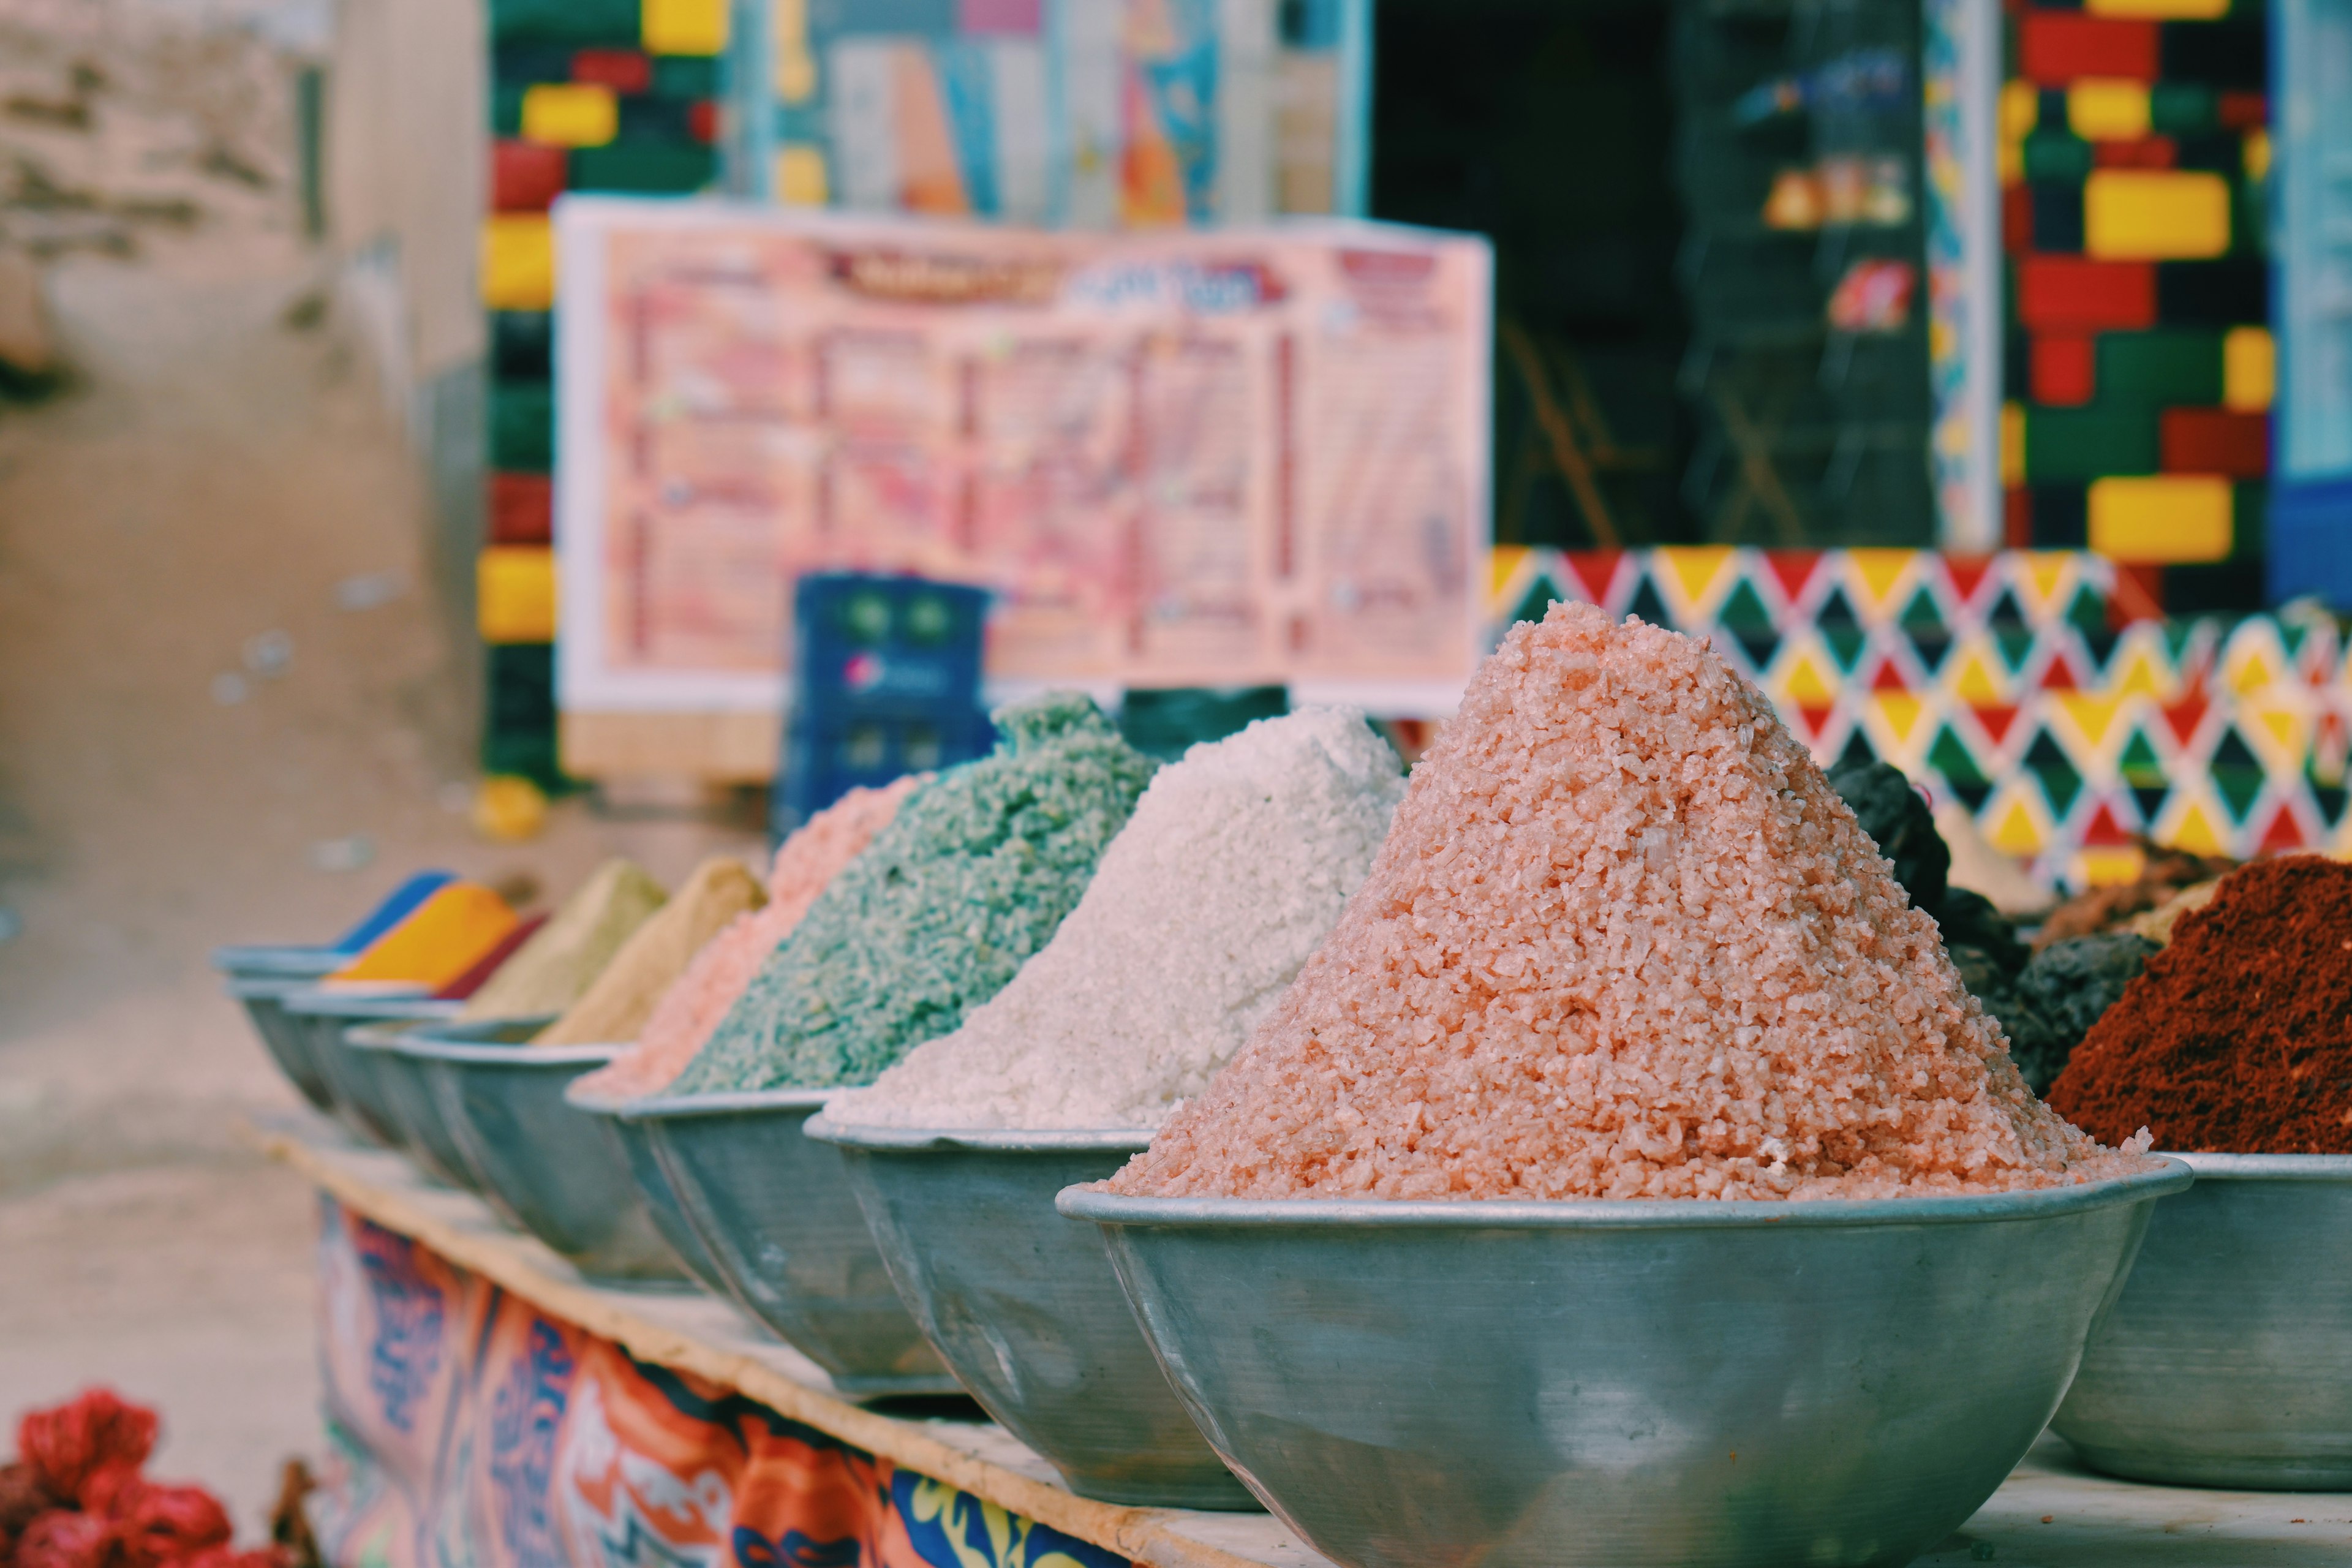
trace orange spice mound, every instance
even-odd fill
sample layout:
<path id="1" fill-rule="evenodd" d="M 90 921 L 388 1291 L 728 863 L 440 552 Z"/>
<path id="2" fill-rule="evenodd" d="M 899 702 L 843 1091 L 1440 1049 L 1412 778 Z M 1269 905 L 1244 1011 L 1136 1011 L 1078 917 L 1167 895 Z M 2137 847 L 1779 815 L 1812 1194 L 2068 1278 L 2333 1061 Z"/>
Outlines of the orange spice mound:
<path id="1" fill-rule="evenodd" d="M 2069 1184 L 2140 1169 L 2138 1148 L 2107 1152 L 2033 1098 L 2011 1062 L 2000 1029 L 1966 993 L 1929 918 L 1915 910 L 1846 807 L 1761 696 L 1700 643 L 1585 605 L 1556 605 L 1541 624 L 1518 626 L 1485 665 L 1414 775 L 1371 872 L 1333 932 L 1238 1058 L 1108 1184 L 1127 1195 L 1391 1198 L 1853 1198 Z"/>

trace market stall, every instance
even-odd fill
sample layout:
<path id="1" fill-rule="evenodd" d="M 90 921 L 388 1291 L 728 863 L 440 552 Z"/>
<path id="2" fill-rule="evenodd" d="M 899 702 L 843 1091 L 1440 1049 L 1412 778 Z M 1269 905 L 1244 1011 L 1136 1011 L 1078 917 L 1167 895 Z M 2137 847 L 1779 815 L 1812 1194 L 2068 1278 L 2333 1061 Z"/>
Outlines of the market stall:
<path id="1" fill-rule="evenodd" d="M 1073 1495 L 1042 1459 L 973 1411 L 861 1405 L 842 1397 L 817 1366 L 705 1294 L 595 1287 L 535 1241 L 501 1225 L 478 1199 L 424 1183 L 400 1156 L 355 1145 L 316 1119 L 286 1119 L 254 1129 L 257 1142 L 321 1191 L 324 1357 L 340 1462 L 321 1523 L 331 1560 L 426 1563 L 439 1542 L 484 1564 L 671 1562 L 809 1565 L 868 1562 L 901 1568 L 1108 1568 L 1125 1561 L 1173 1568 L 1307 1568 L 1326 1562 L 1268 1514 L 1120 1508 Z M 1919 1568 L 1990 1562 L 2074 1568 L 2126 1563 L 2155 1568 L 2322 1568 L 2352 1552 L 2352 1508 L 2342 1496 L 2170 1489 L 2097 1477 L 2047 1436 L 1963 1529 L 1919 1561 Z"/>

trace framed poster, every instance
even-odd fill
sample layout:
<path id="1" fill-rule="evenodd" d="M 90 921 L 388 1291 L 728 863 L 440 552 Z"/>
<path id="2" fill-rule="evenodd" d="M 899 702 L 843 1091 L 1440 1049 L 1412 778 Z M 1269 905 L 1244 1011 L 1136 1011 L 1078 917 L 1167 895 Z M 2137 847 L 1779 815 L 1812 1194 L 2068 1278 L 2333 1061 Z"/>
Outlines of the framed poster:
<path id="1" fill-rule="evenodd" d="M 559 704 L 565 712 L 780 713 L 786 694 L 789 583 L 819 567 L 915 573 L 992 590 L 987 669 L 998 688 L 1273 684 L 1399 716 L 1448 711 L 1482 649 L 1477 584 L 1486 551 L 1491 258 L 1484 239 L 1340 220 L 1150 235 L 1036 231 L 723 205 L 571 196 L 556 208 L 561 283 L 558 416 Z"/>

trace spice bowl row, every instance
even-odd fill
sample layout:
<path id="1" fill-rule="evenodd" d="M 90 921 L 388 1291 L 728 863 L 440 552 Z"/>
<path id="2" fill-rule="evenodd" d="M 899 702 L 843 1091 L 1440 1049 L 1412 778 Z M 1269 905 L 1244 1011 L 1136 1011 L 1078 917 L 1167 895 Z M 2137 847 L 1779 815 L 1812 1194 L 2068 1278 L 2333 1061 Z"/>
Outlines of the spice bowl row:
<path id="1" fill-rule="evenodd" d="M 466 1027 L 415 1014 L 413 998 L 373 997 L 334 1027 L 284 976 L 231 982 L 288 1078 L 305 1066 L 349 1125 L 409 1152 L 430 1176 L 477 1189 L 508 1222 L 539 1236 L 592 1279 L 642 1287 L 700 1280 L 816 1360 L 852 1397 L 965 1388 L 1086 1496 L 1193 1509 L 1268 1505 L 1329 1556 L 1363 1568 L 1469 1553 L 1489 1562 L 1877 1563 L 1926 1548 L 1988 1497 L 2047 1421 L 2099 1469 L 2173 1484 L 2336 1489 L 2352 1480 L 2352 1157 L 2192 1155 L 2123 1182 L 2001 1197 L 1795 1205 L 1246 1204 L 1118 1198 L 1090 1189 L 1141 1145 L 1139 1134 L 996 1134 L 835 1126 L 819 1091 L 599 1104 L 567 1090 L 613 1051 L 522 1048 L 534 1024 Z M 309 1023 L 273 1038 L 255 1002 Z"/>

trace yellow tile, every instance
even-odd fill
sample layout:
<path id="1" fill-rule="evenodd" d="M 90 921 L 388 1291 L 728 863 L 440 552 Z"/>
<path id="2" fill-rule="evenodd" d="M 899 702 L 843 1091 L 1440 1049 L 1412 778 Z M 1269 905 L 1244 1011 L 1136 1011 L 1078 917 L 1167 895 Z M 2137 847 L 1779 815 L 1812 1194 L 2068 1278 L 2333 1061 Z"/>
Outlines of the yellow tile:
<path id="1" fill-rule="evenodd" d="M 1999 109 L 1999 132 L 2004 139 L 2020 141 L 2038 125 L 2040 111 L 2039 89 L 2031 81 L 2012 80 L 2004 84 L 2000 92 Z"/>
<path id="2" fill-rule="evenodd" d="M 2025 176 L 2021 141 L 2002 137 L 1997 144 L 1997 177 L 2000 184 L 2005 187 L 2021 183 Z"/>
<path id="3" fill-rule="evenodd" d="M 2231 237 L 2229 184 L 2221 175 L 2205 172 L 2104 169 L 2090 174 L 2084 186 L 2084 253 L 2101 259 L 2167 259 L 2214 258 L 2228 251 Z"/>
<path id="4" fill-rule="evenodd" d="M 821 149 L 810 144 L 786 144 L 777 153 L 775 174 L 775 198 L 785 206 L 824 206 L 829 199 L 826 165 Z"/>
<path id="5" fill-rule="evenodd" d="M 2021 800 L 2013 798 L 1996 824 L 1989 837 L 1993 847 L 2005 854 L 2021 858 L 2037 854 L 2042 847 L 2042 834 Z"/>
<path id="6" fill-rule="evenodd" d="M 2229 13 L 2231 0 L 2084 0 L 2084 10 L 2092 15 L 2113 17 L 2183 20 L 2209 20 L 2221 18 Z"/>
<path id="7" fill-rule="evenodd" d="M 2004 487 L 2015 487 L 2024 483 L 2026 422 L 2023 406 L 2016 403 L 2004 403 L 2001 412 L 2000 457 L 2001 481 Z"/>
<path id="8" fill-rule="evenodd" d="M 565 147 L 594 147 L 612 142 L 618 132 L 617 98 L 610 88 L 596 84 L 541 83 L 526 88 L 522 100 L 521 129 L 523 140 L 540 144 Z"/>
<path id="9" fill-rule="evenodd" d="M 2224 338 L 2224 405 L 2239 412 L 2266 412 L 2272 407 L 2275 390 L 2275 344 L 2267 328 L 2250 326 L 2231 329 Z"/>
<path id="10" fill-rule="evenodd" d="M 2265 179 L 2271 164 L 2272 150 L 2271 141 L 2267 131 L 2258 127 L 2246 132 L 2242 140 L 2242 165 L 2245 175 L 2252 181 L 2260 182 Z"/>
<path id="11" fill-rule="evenodd" d="M 478 634 L 489 644 L 541 643 L 552 641 L 556 634 L 556 578 L 553 551 L 545 547 L 496 546 L 484 549 L 477 559 Z"/>
<path id="12" fill-rule="evenodd" d="M 555 258 L 552 223 L 543 214 L 495 215 L 484 220 L 479 259 L 481 300 L 490 310 L 532 311 L 552 309 L 555 288 Z"/>
<path id="13" fill-rule="evenodd" d="M 2191 563 L 2221 561 L 2228 556 L 2231 542 L 2231 487 L 2225 478 L 2192 475 L 2162 475 L 2144 477 L 2107 477 L 2092 481 L 2088 493 L 2088 534 L 2091 550 L 2115 560 L 2139 563 Z"/>
<path id="14" fill-rule="evenodd" d="M 2133 141 L 2147 136 L 2150 125 L 2149 92 L 2145 84 L 2128 79 L 2084 78 L 2067 89 L 2067 115 L 2069 126 L 2076 135 L 2090 141 Z"/>
<path id="15" fill-rule="evenodd" d="M 775 91 L 782 101 L 790 106 L 804 103 L 814 98 L 817 82 L 816 62 L 809 47 L 807 0 L 774 0 L 771 19 L 775 52 Z"/>
<path id="16" fill-rule="evenodd" d="M 728 40 L 728 0 L 641 0 L 641 47 L 656 55 L 715 56 L 725 51 Z"/>
<path id="17" fill-rule="evenodd" d="M 2183 813 L 2168 837 L 2160 841 L 2166 846 L 2201 855 L 2215 855 L 2223 852 L 2224 842 L 2200 804 L 2192 802 Z"/>

